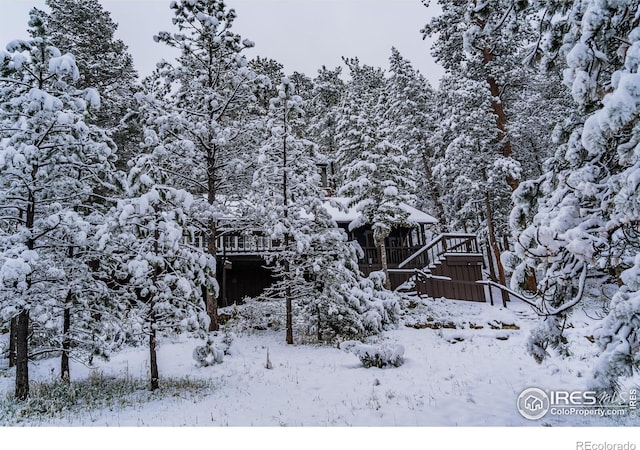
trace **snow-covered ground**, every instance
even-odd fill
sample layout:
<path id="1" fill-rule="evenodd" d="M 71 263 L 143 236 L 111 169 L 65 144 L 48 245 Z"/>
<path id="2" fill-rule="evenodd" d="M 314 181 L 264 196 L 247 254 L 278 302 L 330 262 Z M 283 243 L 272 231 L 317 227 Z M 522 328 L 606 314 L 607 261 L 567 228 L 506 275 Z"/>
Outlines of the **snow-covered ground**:
<path id="1" fill-rule="evenodd" d="M 595 351 L 588 339 L 594 322 L 581 313 L 575 315 L 567 331 L 575 353 L 568 358 L 553 357 L 539 365 L 525 352 L 525 343 L 535 318 L 528 305 L 512 301 L 507 308 L 469 302 L 417 299 L 407 307 L 401 326 L 384 334 L 383 340 L 401 343 L 405 349 L 405 364 L 396 368 L 364 368 L 354 355 L 334 347 L 307 345 L 285 345 L 283 330 L 237 331 L 232 351 L 220 365 L 197 368 L 191 354 L 198 341 L 184 338 L 160 343 L 159 368 L 162 377 L 188 377 L 194 380 L 207 379 L 209 387 L 194 395 L 151 396 L 151 400 L 77 413 L 63 413 L 46 420 L 21 419 L 4 425 L 105 427 L 176 426 L 301 426 L 376 426 L 463 426 L 538 427 L 542 426 L 607 427 L 639 425 L 637 419 L 625 417 L 546 416 L 539 420 L 527 420 L 516 409 L 517 398 L 525 388 L 536 387 L 546 390 L 585 390 Z M 98 361 L 92 369 L 76 363 L 72 368 L 72 379 L 86 378 L 92 370 L 123 377 L 148 377 L 148 354 L 145 348 L 131 348 L 116 355 L 108 362 Z M 58 359 L 34 362 L 30 367 L 31 381 L 49 381 L 58 370 Z M 13 370 L 0 371 L 0 394 L 5 395 L 13 390 Z M 267 369 L 267 351 L 273 368 Z"/>

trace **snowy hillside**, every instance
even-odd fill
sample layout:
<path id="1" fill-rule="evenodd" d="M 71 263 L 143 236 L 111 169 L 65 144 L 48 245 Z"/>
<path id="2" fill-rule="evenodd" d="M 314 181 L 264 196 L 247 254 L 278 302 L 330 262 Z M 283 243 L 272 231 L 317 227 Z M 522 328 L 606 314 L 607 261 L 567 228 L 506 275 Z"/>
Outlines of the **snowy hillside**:
<path id="1" fill-rule="evenodd" d="M 634 425 L 629 419 L 600 417 L 548 416 L 538 422 L 524 419 L 516 410 L 516 398 L 526 388 L 584 390 L 593 350 L 587 337 L 592 333 L 585 318 L 573 318 L 569 331 L 576 343 L 574 356 L 566 359 L 550 358 L 539 365 L 523 351 L 534 315 L 525 304 L 512 302 L 507 309 L 477 303 L 435 300 L 424 301 L 414 298 L 406 307 L 402 325 L 379 338 L 400 343 L 405 347 L 405 363 L 397 368 L 363 368 L 355 356 L 336 348 L 284 344 L 284 331 L 238 331 L 230 353 L 221 364 L 205 368 L 197 368 L 191 354 L 198 341 L 186 339 L 160 342 L 159 363 L 162 378 L 160 392 L 151 394 L 142 382 L 137 392 L 104 408 L 86 410 L 82 407 L 53 414 L 20 417 L 20 413 L 2 418 L 5 425 L 105 426 L 503 426 L 611 426 Z M 98 362 L 93 369 L 76 364 L 71 371 L 74 382 L 97 372 L 122 378 L 148 379 L 148 355 L 145 348 L 132 348 L 118 354 L 109 362 Z M 34 362 L 32 381 L 46 382 L 57 376 L 59 359 Z M 193 380 L 196 392 L 178 391 L 166 395 L 165 379 L 185 379 Z M 0 379 L 1 392 L 10 393 L 13 387 L 13 370 L 4 370 Z M 267 351 L 273 369 L 266 369 Z M 207 380 L 198 385 L 197 380 Z"/>

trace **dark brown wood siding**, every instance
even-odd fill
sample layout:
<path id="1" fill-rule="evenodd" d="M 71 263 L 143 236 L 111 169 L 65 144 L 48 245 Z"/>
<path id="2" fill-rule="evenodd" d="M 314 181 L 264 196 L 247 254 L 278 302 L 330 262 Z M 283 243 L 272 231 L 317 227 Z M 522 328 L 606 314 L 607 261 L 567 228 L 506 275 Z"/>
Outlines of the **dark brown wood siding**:
<path id="1" fill-rule="evenodd" d="M 271 271 L 265 267 L 265 263 L 263 259 L 258 257 L 246 257 L 238 256 L 236 257 L 228 257 L 227 260 L 231 262 L 231 269 L 224 269 L 222 260 L 218 265 L 217 278 L 221 290 L 220 299 L 220 307 L 228 306 L 241 302 L 244 297 L 257 297 L 274 282 Z"/>
<path id="2" fill-rule="evenodd" d="M 476 281 L 482 280 L 482 269 L 483 259 L 481 255 L 473 255 L 444 255 L 441 261 L 430 268 L 430 271 L 433 277 L 419 278 L 416 284 L 417 291 L 421 294 L 425 294 L 435 298 L 443 298 L 485 302 L 486 300 L 483 286 L 476 283 Z"/>

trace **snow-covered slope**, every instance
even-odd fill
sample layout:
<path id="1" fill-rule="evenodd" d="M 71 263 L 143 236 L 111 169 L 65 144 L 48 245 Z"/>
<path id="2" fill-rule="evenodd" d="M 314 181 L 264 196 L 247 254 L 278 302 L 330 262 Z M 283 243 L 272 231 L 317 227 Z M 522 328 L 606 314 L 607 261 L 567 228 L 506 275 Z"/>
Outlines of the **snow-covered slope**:
<path id="1" fill-rule="evenodd" d="M 539 365 L 525 352 L 525 344 L 535 316 L 524 304 L 512 302 L 507 309 L 485 304 L 415 298 L 406 303 L 403 323 L 398 329 L 387 332 L 380 339 L 403 344 L 405 363 L 397 368 L 363 368 L 354 355 L 333 347 L 305 345 L 286 346 L 283 330 L 237 331 L 231 354 L 220 365 L 197 368 L 191 355 L 198 342 L 187 338 L 160 342 L 159 363 L 161 376 L 208 380 L 208 385 L 195 394 L 173 394 L 169 397 L 149 395 L 150 401 L 137 401 L 127 406 L 115 406 L 78 413 L 64 412 L 47 419 L 12 419 L 7 425 L 102 426 L 467 426 L 615 426 L 635 424 L 630 418 L 549 416 L 537 421 L 526 420 L 517 412 L 516 403 L 519 394 L 526 388 L 584 390 L 593 358 L 588 320 L 576 317 L 568 329 L 575 343 L 574 355 L 566 359 L 554 357 Z M 143 348 L 124 351 L 108 362 L 99 362 L 92 369 L 79 365 L 72 367 L 72 377 L 79 380 L 94 371 L 121 376 L 146 378 L 148 372 L 147 351 Z M 58 369 L 58 359 L 35 362 L 31 371 L 33 381 L 48 381 Z M 12 390 L 12 371 L 0 371 L 0 394 Z M 266 369 L 267 351 L 272 368 Z"/>

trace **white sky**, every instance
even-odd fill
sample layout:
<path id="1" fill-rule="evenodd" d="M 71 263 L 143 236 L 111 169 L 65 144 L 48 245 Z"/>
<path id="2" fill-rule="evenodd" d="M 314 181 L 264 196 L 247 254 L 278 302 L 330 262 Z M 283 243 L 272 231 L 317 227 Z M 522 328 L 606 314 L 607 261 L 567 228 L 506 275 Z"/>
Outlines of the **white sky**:
<path id="1" fill-rule="evenodd" d="M 332 68 L 342 64 L 341 57 L 358 57 L 362 63 L 387 69 L 391 46 L 395 46 L 436 88 L 443 71 L 430 56 L 430 42 L 423 40 L 419 31 L 428 21 L 437 6 L 424 7 L 420 0 L 226 0 L 227 6 L 236 10 L 238 17 L 234 24 L 234 31 L 255 42 L 257 46 L 246 54 L 250 58 L 258 55 L 275 59 L 284 65 L 286 73 L 301 72 L 313 78 L 322 65 Z M 175 31 L 170 21 L 173 15 L 168 0 L 100 0 L 105 9 L 111 12 L 113 20 L 119 24 L 117 36 L 126 43 L 141 76 L 149 75 L 160 58 L 171 59 L 167 46 L 153 42 L 152 36 L 160 31 Z M 27 37 L 28 12 L 33 6 L 46 9 L 44 0 L 0 0 L 0 48 L 13 39 Z"/>

